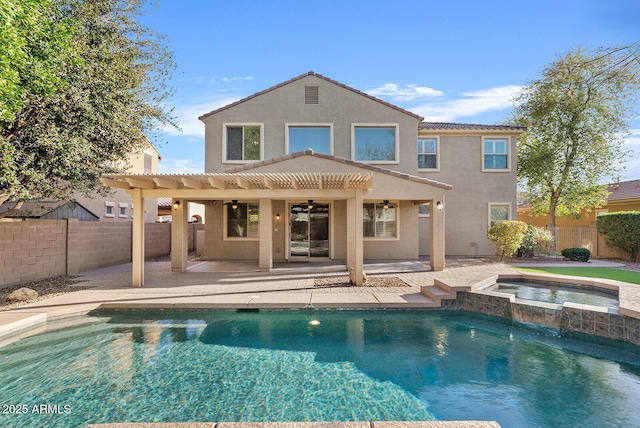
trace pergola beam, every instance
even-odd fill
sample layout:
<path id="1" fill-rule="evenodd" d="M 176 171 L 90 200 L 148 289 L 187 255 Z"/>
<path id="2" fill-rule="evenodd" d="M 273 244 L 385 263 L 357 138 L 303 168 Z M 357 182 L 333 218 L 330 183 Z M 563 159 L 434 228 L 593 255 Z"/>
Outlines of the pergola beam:
<path id="1" fill-rule="evenodd" d="M 187 187 L 193 189 L 202 189 L 203 185 L 202 186 L 202 182 L 186 177 L 181 177 L 181 180 L 185 187 Z"/>
<path id="2" fill-rule="evenodd" d="M 153 189 L 156 187 L 155 186 L 154 182 L 149 180 L 135 177 L 127 177 L 126 180 L 130 186 L 134 188 L 145 189 Z"/>
<path id="3" fill-rule="evenodd" d="M 175 181 L 164 178 L 158 177 L 154 177 L 153 180 L 154 182 L 158 187 L 170 189 L 178 189 L 179 187 L 179 183 Z"/>
<path id="4" fill-rule="evenodd" d="M 240 187 L 244 189 L 252 189 L 253 186 L 252 185 L 250 181 L 245 178 L 241 177 L 236 177 L 236 182 L 238 185 Z"/>
<path id="5" fill-rule="evenodd" d="M 218 189 L 226 189 L 227 185 L 224 181 L 218 178 L 212 177 L 208 177 L 208 181 L 211 186 Z"/>

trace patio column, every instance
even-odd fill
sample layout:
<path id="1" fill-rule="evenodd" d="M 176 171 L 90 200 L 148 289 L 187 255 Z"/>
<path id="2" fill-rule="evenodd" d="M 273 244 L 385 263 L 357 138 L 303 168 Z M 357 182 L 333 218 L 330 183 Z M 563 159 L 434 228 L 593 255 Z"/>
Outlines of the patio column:
<path id="1" fill-rule="evenodd" d="M 363 193 L 361 189 L 357 189 L 353 198 L 347 199 L 347 270 L 354 269 L 352 279 L 356 285 L 361 286 L 364 282 L 363 259 L 363 227 L 362 223 L 363 213 Z"/>
<path id="2" fill-rule="evenodd" d="M 179 272 L 185 272 L 187 268 L 188 252 L 188 201 L 184 199 L 172 199 L 172 213 L 171 236 L 171 263 L 172 271 Z"/>
<path id="3" fill-rule="evenodd" d="M 273 249 L 272 250 L 273 244 L 272 230 L 273 226 L 272 204 L 271 200 L 263 198 L 259 200 L 259 213 L 260 217 L 259 226 L 259 268 L 262 270 L 269 271 L 272 269 Z"/>
<path id="4" fill-rule="evenodd" d="M 144 220 L 144 200 L 141 189 L 132 189 L 130 193 L 133 199 L 133 206 L 132 235 L 132 287 L 142 287 L 144 284 L 144 246 L 145 240 L 144 233 L 145 229 Z"/>
<path id="5" fill-rule="evenodd" d="M 433 271 L 442 271 L 445 266 L 445 231 L 444 198 L 439 201 L 440 205 L 438 209 L 438 202 L 434 200 L 431 201 L 430 206 L 430 266 Z"/>

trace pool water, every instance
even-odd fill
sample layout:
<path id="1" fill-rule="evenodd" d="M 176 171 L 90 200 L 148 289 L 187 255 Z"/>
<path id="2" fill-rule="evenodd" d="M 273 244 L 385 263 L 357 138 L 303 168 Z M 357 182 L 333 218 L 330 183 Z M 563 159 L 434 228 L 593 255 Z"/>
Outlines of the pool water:
<path id="1" fill-rule="evenodd" d="M 568 302 L 598 306 L 614 309 L 618 309 L 619 305 L 617 293 L 611 291 L 584 286 L 560 284 L 546 281 L 521 281 L 509 280 L 499 282 L 496 291 L 515 294 L 517 298 L 538 301 L 561 304 Z"/>
<path id="2" fill-rule="evenodd" d="M 136 421 L 160 422 L 212 421 L 497 420 L 503 427 L 640 426 L 640 347 L 578 336 L 560 338 L 554 331 L 529 329 L 469 313 L 438 311 L 285 311 L 246 313 L 220 312 L 173 312 L 113 314 L 89 318 L 89 322 L 33 336 L 0 347 L 0 405 L 24 406 L 25 412 L 16 412 L 16 407 L 0 409 L 0 427 L 79 427 L 89 423 Z"/>

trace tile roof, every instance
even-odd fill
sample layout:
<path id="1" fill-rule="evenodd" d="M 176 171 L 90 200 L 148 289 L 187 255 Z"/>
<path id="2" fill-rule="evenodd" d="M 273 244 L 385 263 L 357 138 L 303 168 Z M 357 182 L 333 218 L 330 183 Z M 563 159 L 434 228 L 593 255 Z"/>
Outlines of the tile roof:
<path id="1" fill-rule="evenodd" d="M 472 124 L 451 123 L 439 122 L 421 122 L 418 127 L 419 130 L 440 130 L 463 131 L 513 131 L 522 132 L 526 131 L 526 127 L 506 125 L 494 125 Z"/>
<path id="2" fill-rule="evenodd" d="M 200 120 L 245 102 L 249 100 L 289 84 L 306 77 L 310 76 L 314 76 L 333 84 L 365 97 L 410 116 L 422 121 L 424 118 L 418 115 L 365 93 L 356 89 L 312 71 L 308 72 L 266 89 L 244 98 L 235 102 L 212 111 L 199 117 Z"/>
<path id="3" fill-rule="evenodd" d="M 630 199 L 640 199 L 640 180 L 633 180 L 629 181 L 624 181 L 612 184 L 609 185 L 608 189 L 611 193 L 608 198 L 608 201 L 616 201 Z"/>
<path id="4" fill-rule="evenodd" d="M 310 149 L 267 160 L 239 166 L 225 171 L 228 173 L 236 173 L 243 172 L 263 166 L 281 162 L 298 157 L 305 156 L 312 156 L 350 165 L 372 171 L 400 178 L 441 188 L 448 190 L 452 189 L 452 185 L 421 177 L 411 175 L 373 165 L 363 163 L 340 157 L 315 152 Z"/>

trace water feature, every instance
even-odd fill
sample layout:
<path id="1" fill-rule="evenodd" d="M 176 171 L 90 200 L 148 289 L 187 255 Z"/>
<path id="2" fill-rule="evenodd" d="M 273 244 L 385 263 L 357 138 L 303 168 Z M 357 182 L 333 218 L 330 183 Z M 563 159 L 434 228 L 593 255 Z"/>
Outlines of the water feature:
<path id="1" fill-rule="evenodd" d="M 218 312 L 139 312 L 129 313 L 105 313 L 77 325 L 36 335 L 0 347 L 0 404 L 9 407 L 0 409 L 0 427 L 70 427 L 93 423 L 136 421 L 310 421 L 333 420 L 496 420 L 504 427 L 596 426 L 640 427 L 640 413 L 636 409 L 640 396 L 640 347 L 583 336 L 561 338 L 552 330 L 522 328 L 490 317 L 454 311 L 279 311 L 254 313 Z"/>

